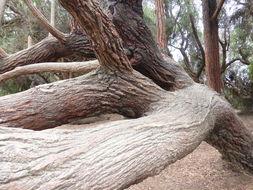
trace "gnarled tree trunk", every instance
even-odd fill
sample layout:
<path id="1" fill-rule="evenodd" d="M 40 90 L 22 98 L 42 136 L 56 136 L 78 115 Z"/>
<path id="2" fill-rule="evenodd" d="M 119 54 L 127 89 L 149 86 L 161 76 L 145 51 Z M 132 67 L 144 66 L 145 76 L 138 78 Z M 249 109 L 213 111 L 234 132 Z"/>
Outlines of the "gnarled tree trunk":
<path id="1" fill-rule="evenodd" d="M 238 166 L 252 172 L 253 146 L 253 137 L 237 117 L 228 103 L 220 98 L 218 94 L 204 86 L 193 82 L 185 73 L 181 67 L 168 58 L 163 58 L 142 18 L 143 14 L 140 0 L 119 0 L 115 2 L 111 1 L 110 8 L 113 25 L 103 12 L 99 9 L 98 4 L 91 0 L 84 1 L 74 0 L 59 0 L 62 5 L 70 12 L 91 39 L 95 52 L 102 66 L 90 74 L 76 78 L 40 86 L 24 92 L 0 98 L 0 166 L 1 170 L 0 181 L 0 189 L 16 188 L 25 189 L 123 189 L 148 177 L 157 174 L 168 165 L 189 154 L 204 140 L 214 146 L 222 153 L 223 157 Z M 41 131 L 31 131 L 26 129 L 40 129 L 51 128 L 75 118 L 82 116 L 95 116 L 103 112 L 119 113 L 129 117 L 136 118 L 75 130 L 66 130 L 52 129 Z M 131 52 L 127 59 L 123 47 Z M 10 127 L 20 127 L 25 129 L 15 129 Z M 131 65 L 139 72 L 133 71 Z"/>

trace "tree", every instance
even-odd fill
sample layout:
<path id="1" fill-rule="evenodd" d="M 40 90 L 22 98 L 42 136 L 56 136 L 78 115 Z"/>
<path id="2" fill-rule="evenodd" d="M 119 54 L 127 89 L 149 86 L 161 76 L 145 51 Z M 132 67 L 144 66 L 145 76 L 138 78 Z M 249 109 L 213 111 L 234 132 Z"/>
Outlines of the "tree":
<path id="1" fill-rule="evenodd" d="M 164 1 L 165 0 L 156 0 L 156 16 L 157 34 L 157 42 L 160 47 L 163 51 L 168 52 L 168 41 L 166 33 L 165 18 Z"/>
<path id="2" fill-rule="evenodd" d="M 0 165 L 1 169 L 0 188 L 5 189 L 11 188 L 28 189 L 123 189 L 148 177 L 157 174 L 168 165 L 185 156 L 191 152 L 204 140 L 218 149 L 225 159 L 240 167 L 252 172 L 253 168 L 253 138 L 227 102 L 220 98 L 218 94 L 203 85 L 194 83 L 191 79 L 177 63 L 168 58 L 163 58 L 153 39 L 150 31 L 143 22 L 142 0 L 122 0 L 114 2 L 110 1 L 110 14 L 113 24 L 94 1 L 60 0 L 61 5 L 74 17 L 92 42 L 94 51 L 101 66 L 96 70 L 86 75 L 77 78 L 39 86 L 24 92 L 6 96 L 0 98 L 0 126 L 1 160 Z M 112 113 L 119 113 L 131 118 L 135 118 L 87 128 L 80 130 L 61 130 L 53 129 L 41 131 L 32 131 L 19 128 L 34 129 L 40 129 L 51 128 L 77 117 L 96 116 L 103 112 Z M 67 41 L 65 36 L 59 35 L 58 31 L 51 28 L 59 41 Z"/>
<path id="3" fill-rule="evenodd" d="M 218 23 L 218 16 L 222 6 L 225 0 L 220 0 L 219 4 L 217 6 L 216 0 L 212 1 L 207 0 L 203 0 L 202 2 L 203 12 L 204 34 L 205 48 L 205 56 L 206 72 L 208 85 L 216 91 L 220 93 L 222 84 L 221 81 L 220 72 L 219 49 L 219 44 Z"/>
<path id="4" fill-rule="evenodd" d="M 3 16 L 6 3 L 6 0 L 2 0 L 0 3 L 0 27 L 2 23 L 2 18 Z"/>
<path id="5" fill-rule="evenodd" d="M 169 40 L 169 46 L 175 49 L 179 50 L 183 58 L 182 64 L 187 73 L 188 73 L 195 82 L 203 82 L 202 75 L 204 69 L 205 63 L 205 54 L 201 39 L 201 33 L 198 29 L 197 24 L 199 17 L 197 9 L 192 1 L 165 1 L 167 20 Z"/>

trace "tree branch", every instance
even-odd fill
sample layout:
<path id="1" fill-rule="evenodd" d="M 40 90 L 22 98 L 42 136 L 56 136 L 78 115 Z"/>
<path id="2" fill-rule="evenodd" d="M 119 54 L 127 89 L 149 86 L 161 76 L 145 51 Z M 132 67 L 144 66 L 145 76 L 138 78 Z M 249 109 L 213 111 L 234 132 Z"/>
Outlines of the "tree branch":
<path id="1" fill-rule="evenodd" d="M 8 55 L 4 50 L 4 48 L 3 50 L 0 46 L 0 59 L 8 56 Z"/>
<path id="2" fill-rule="evenodd" d="M 44 16 L 33 4 L 30 0 L 24 0 L 25 4 L 28 6 L 32 13 L 38 20 L 48 31 L 49 32 L 56 38 L 61 41 L 66 41 L 66 35 L 61 32 L 52 26 L 51 25 L 49 22 Z"/>
<path id="3" fill-rule="evenodd" d="M 243 64 L 248 65 L 250 65 L 250 62 L 247 62 L 247 61 L 240 58 L 235 58 L 233 59 L 227 63 L 222 71 L 222 73 L 225 72 L 226 68 L 227 68 L 232 64 L 237 61 L 239 61 Z"/>
<path id="4" fill-rule="evenodd" d="M 225 1 L 226 0 L 219 0 L 219 2 L 217 6 L 215 11 L 214 12 L 214 13 L 211 18 L 212 20 L 216 20 L 218 17 L 223 5 Z"/>
<path id="5" fill-rule="evenodd" d="M 155 85 L 151 81 L 147 81 L 145 77 L 136 72 L 130 75 L 127 73 L 118 77 L 114 73 L 105 75 L 104 69 L 100 69 L 79 77 L 38 86 L 23 92 L 11 95 L 0 97 L 0 126 L 22 128 L 37 130 L 51 128 L 68 123 L 72 120 L 82 117 L 91 117 L 106 113 L 117 113 L 129 117 L 134 118 L 142 116 L 144 112 L 147 112 L 150 104 L 161 99 L 162 89 Z M 141 97 L 142 101 L 137 102 Z"/>
<path id="6" fill-rule="evenodd" d="M 77 130 L 49 129 L 51 130 L 32 132 L 28 130 L 0 128 L 0 151 L 1 159 L 5 162 L 0 162 L 1 172 L 0 185 L 0 189 L 8 189 L 12 187 L 19 189 L 29 189 L 27 188 L 52 190 L 68 187 L 68 189 L 82 189 L 93 190 L 97 189 L 110 190 L 121 190 L 146 178 L 160 173 L 166 166 L 182 158 L 193 151 L 207 136 L 213 127 L 213 123 L 219 112 L 213 112 L 224 106 L 225 102 L 220 100 L 213 92 L 204 86 L 198 85 L 194 86 L 178 91 L 171 93 L 164 94 L 164 99 L 155 106 L 152 113 L 144 117 L 130 120 L 118 121 Z M 16 147 L 11 150 L 10 146 Z M 198 89 L 198 93 L 194 92 Z"/>
<path id="7" fill-rule="evenodd" d="M 62 62 L 64 63 L 59 62 L 45 63 L 41 63 L 30 65 L 20 67 L 16 67 L 15 69 L 0 75 L 0 82 L 3 82 L 11 78 L 18 77 L 16 76 L 31 74 L 35 74 L 43 72 L 63 72 L 80 73 L 84 74 L 89 72 L 95 69 L 99 66 L 99 64 L 97 60 L 93 61 L 81 62 Z"/>
<path id="8" fill-rule="evenodd" d="M 192 14 L 188 15 L 190 16 L 190 20 L 193 33 L 195 39 L 199 48 L 201 53 L 202 60 L 201 64 L 202 63 L 199 68 L 196 74 L 196 78 L 197 76 L 198 80 L 205 66 L 205 52 L 201 42 L 199 38 L 195 24 L 193 15 Z"/>
<path id="9" fill-rule="evenodd" d="M 80 1 L 74 0 L 70 1 L 64 0 L 58 0 L 61 4 L 75 19 L 79 21 L 79 23 L 82 28 L 92 41 L 94 50 L 95 51 L 100 64 L 107 69 L 112 71 L 129 72 L 133 70 L 127 57 L 123 49 L 122 41 L 121 41 L 119 36 L 115 28 L 115 27 L 101 9 L 99 5 L 96 1 Z M 81 14 L 76 14 L 77 11 Z"/>
<path id="10" fill-rule="evenodd" d="M 4 13 L 6 2 L 6 0 L 1 0 L 0 5 L 0 28 L 2 24 L 2 20 Z"/>
<path id="11" fill-rule="evenodd" d="M 87 58 L 92 58 L 92 59 L 96 58 L 92 47 L 91 46 L 90 42 L 84 34 L 80 33 L 73 33 L 65 37 L 66 41 L 63 45 L 60 41 L 53 37 L 48 37 L 36 44 L 27 49 L 21 51 L 6 57 L 0 58 L 0 74 L 7 72 L 19 66 L 22 66 L 37 63 L 54 61 L 60 58 L 72 55 L 76 55 L 81 56 Z"/>

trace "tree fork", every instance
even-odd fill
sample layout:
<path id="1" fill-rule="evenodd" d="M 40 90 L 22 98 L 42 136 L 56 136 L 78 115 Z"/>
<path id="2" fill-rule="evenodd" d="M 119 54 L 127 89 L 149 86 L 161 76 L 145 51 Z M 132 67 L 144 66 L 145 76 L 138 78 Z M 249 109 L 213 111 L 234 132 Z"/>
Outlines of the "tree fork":
<path id="1" fill-rule="evenodd" d="M 57 189 L 67 188 L 72 189 L 123 189 L 148 177 L 157 174 L 168 165 L 192 152 L 204 139 L 209 140 L 213 138 L 217 141 L 233 141 L 233 135 L 225 136 L 218 131 L 231 126 L 230 132 L 236 136 L 241 135 L 242 139 L 253 139 L 252 135 L 245 128 L 241 122 L 235 122 L 235 126 L 229 124 L 236 115 L 230 114 L 231 118 L 224 123 L 221 116 L 226 113 L 231 113 L 227 102 L 221 99 L 219 95 L 203 85 L 195 84 L 185 73 L 181 68 L 171 61 L 166 62 L 155 45 L 150 33 L 142 19 L 139 9 L 140 0 L 133 1 L 119 0 L 119 2 L 112 5 L 111 9 L 114 22 L 120 33 L 124 43 L 133 53 L 131 63 L 136 63 L 140 68 L 147 66 L 146 75 L 166 89 L 176 90 L 172 93 L 161 89 L 145 77 L 135 72 L 123 72 L 122 69 L 129 66 L 127 60 L 121 63 L 119 59 L 105 57 L 101 50 L 96 50 L 103 62 L 103 66 L 98 73 L 92 73 L 82 77 L 52 84 L 42 86 L 45 89 L 49 88 L 47 102 L 50 102 L 50 93 L 58 85 L 64 87 L 69 94 L 74 90 L 67 85 L 74 81 L 78 85 L 86 85 L 86 96 L 90 96 L 93 101 L 99 101 L 95 98 L 101 94 L 105 101 L 116 104 L 121 103 L 122 107 L 115 107 L 128 115 L 145 116 L 137 119 L 115 122 L 101 126 L 96 126 L 74 131 L 68 130 L 61 131 L 54 129 L 47 131 L 33 132 L 25 130 L 1 128 L 0 138 L 2 158 L 4 162 L 1 166 L 4 175 L 0 177 L 0 187 L 4 189 L 12 188 Z M 87 34 L 91 36 L 93 27 L 100 27 L 96 23 L 95 8 L 90 0 L 85 1 L 71 0 L 77 6 L 69 8 L 74 17 L 80 19 L 88 13 L 82 14 L 77 7 L 92 14 L 82 20 L 82 28 L 92 26 Z M 247 144 L 244 149 L 238 148 L 234 152 L 247 153 L 247 161 L 252 160 L 252 141 L 246 140 L 241 145 Z M 92 77 L 95 84 L 100 81 L 99 86 L 94 88 L 104 87 L 105 94 L 100 92 L 93 94 L 94 87 L 90 80 Z M 246 161 L 234 153 L 231 160 L 235 164 L 240 165 Z M 117 52 L 123 54 L 123 50 L 117 37 L 112 41 L 116 43 Z M 8 112 L 22 111 L 22 104 L 15 107 L 8 106 Z M 141 106 L 136 109 L 139 115 L 131 114 L 136 112 L 129 110 L 124 111 L 125 106 L 133 109 L 136 105 Z M 73 105 L 77 107 L 86 100 L 84 96 L 81 102 L 78 96 Z M 15 96 L 21 96 L 22 92 L 17 95 L 13 95 L 2 97 L 1 102 L 8 100 Z M 245 168 L 253 172 L 249 164 L 245 164 Z M 219 150 L 225 155 L 229 157 L 230 153 Z M 101 103 L 96 109 L 105 109 Z M 60 0 L 67 6 L 70 1 Z M 126 17 L 134 19 L 130 24 Z M 102 19 L 102 25 L 110 20 Z M 112 44 L 103 43 L 110 49 Z M 138 30 L 144 35 L 143 40 L 140 36 Z M 68 110 L 64 108 L 62 112 L 67 114 Z M 97 41 L 93 40 L 94 45 L 98 47 Z M 62 95 L 64 102 L 67 95 Z M 223 146 L 215 146 L 220 150 Z M 87 5 L 90 9 L 83 9 Z M 112 60 L 111 64 L 105 60 Z M 234 133 L 238 127 L 238 134 Z M 17 149 L 12 150 L 11 145 Z M 72 92 L 77 95 L 82 93 Z M 90 22 L 87 26 L 84 22 Z M 123 24 L 119 28 L 117 24 Z M 127 59 L 124 55 L 121 59 Z M 106 97 L 108 90 L 110 95 Z M 111 27 L 114 25 L 105 25 Z M 88 107 L 92 106 L 87 103 Z M 119 98 L 115 97 L 115 93 Z"/>
<path id="2" fill-rule="evenodd" d="M 158 48 L 156 43 L 153 38 L 151 32 L 144 22 L 143 18 L 143 14 L 141 14 L 140 9 L 142 9 L 142 0 L 131 1 L 123 0 L 114 0 L 117 2 L 110 6 L 110 13 L 114 24 L 123 42 L 124 47 L 132 53 L 129 57 L 131 64 L 133 68 L 154 81 L 157 84 L 164 89 L 169 90 L 174 90 L 192 85 L 193 83 L 192 79 L 184 72 L 183 68 L 176 63 L 170 58 L 164 58 Z"/>
<path id="3" fill-rule="evenodd" d="M 0 70 L 0 74 L 7 72 L 14 69 L 19 66 L 21 66 L 38 63 L 54 61 L 60 58 L 72 55 L 77 55 L 82 56 L 88 58 L 96 58 L 93 50 L 90 44 L 90 42 L 84 34 L 80 33 L 72 33 L 66 37 L 66 41 L 63 43 L 53 37 L 48 37 L 38 43 L 34 45 L 29 48 L 8 56 L 0 57 L 0 63 L 1 67 Z"/>

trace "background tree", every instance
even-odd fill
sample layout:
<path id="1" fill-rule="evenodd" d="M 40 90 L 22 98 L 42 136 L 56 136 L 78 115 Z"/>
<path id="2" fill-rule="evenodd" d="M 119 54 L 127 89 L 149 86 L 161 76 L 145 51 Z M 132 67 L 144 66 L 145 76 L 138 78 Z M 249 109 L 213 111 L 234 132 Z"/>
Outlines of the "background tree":
<path id="1" fill-rule="evenodd" d="M 219 50 L 219 43 L 218 22 L 218 17 L 222 4 L 223 6 L 224 0 L 220 0 L 218 6 L 216 0 L 212 1 L 206 0 L 202 0 L 203 14 L 204 33 L 205 47 L 205 59 L 206 69 L 207 81 L 208 85 L 216 91 L 220 93 L 221 91 L 221 86 L 222 86 L 220 74 L 221 73 L 220 69 Z"/>
<path id="2" fill-rule="evenodd" d="M 168 41 L 166 31 L 166 24 L 165 20 L 166 20 L 165 16 L 164 1 L 165 0 L 156 0 L 156 17 L 157 35 L 157 40 L 158 44 L 163 51 L 168 53 Z"/>
<path id="3" fill-rule="evenodd" d="M 3 16 L 6 3 L 6 0 L 2 0 L 0 3 L 0 27 L 2 23 L 2 18 Z"/>
<path id="4" fill-rule="evenodd" d="M 253 172 L 252 158 L 253 137 L 236 115 L 230 105 L 212 90 L 203 85 L 195 83 L 178 64 L 168 57 L 163 57 L 143 19 L 142 0 L 111 2 L 109 15 L 111 19 L 106 16 L 95 1 L 60 0 L 61 4 L 74 18 L 82 29 L 92 42 L 92 48 L 100 63 L 99 68 L 88 74 L 77 78 L 39 86 L 24 92 L 6 96 L 0 98 L 0 126 L 1 157 L 4 161 L 1 167 L 3 171 L 0 183 L 2 189 L 15 188 L 24 188 L 58 189 L 67 188 L 106 189 L 123 189 L 141 180 L 158 173 L 168 165 L 190 153 L 204 140 L 219 150 L 224 158 L 240 168 Z M 80 117 L 96 116 L 102 113 L 119 113 L 131 119 L 90 127 L 80 130 L 65 130 L 61 131 L 54 129 L 36 132 L 29 130 L 12 128 L 41 129 L 52 128 Z M 78 53 L 85 51 L 89 52 L 91 43 L 82 43 L 81 50 L 79 45 L 68 39 L 73 36 L 77 37 L 77 32 L 64 34 L 49 25 L 47 20 L 43 19 L 30 1 L 25 1 L 44 26 L 66 50 L 71 43 L 72 52 Z M 20 54 L 9 55 L 0 60 L 7 72 L 14 69 L 12 63 L 5 64 L 6 59 L 17 56 L 22 59 L 22 54 L 28 55 L 31 50 L 37 52 L 33 60 L 28 63 L 24 61 L 23 65 L 33 64 L 41 55 L 38 51 L 44 48 L 35 44 L 32 48 L 25 50 Z M 10 145 L 14 145 L 15 149 L 10 149 Z M 49 58 L 42 56 L 45 61 Z M 46 43 L 44 39 L 40 44 Z"/>

